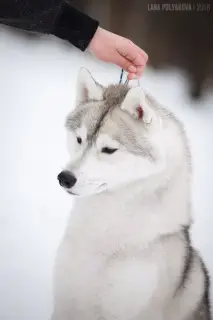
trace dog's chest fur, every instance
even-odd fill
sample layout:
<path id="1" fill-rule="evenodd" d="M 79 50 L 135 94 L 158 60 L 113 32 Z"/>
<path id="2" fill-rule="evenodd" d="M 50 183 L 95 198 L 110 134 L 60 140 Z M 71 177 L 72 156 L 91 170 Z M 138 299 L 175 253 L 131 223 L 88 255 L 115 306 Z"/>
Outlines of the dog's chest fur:
<path id="1" fill-rule="evenodd" d="M 130 206 L 118 201 L 111 200 L 111 206 L 109 200 L 99 197 L 88 200 L 83 200 L 75 205 L 65 236 L 59 249 L 57 261 L 57 277 L 58 295 L 58 300 L 62 305 L 67 302 L 72 311 L 72 320 L 83 320 L 114 319 L 118 320 L 129 319 L 141 320 L 141 315 L 151 320 L 158 316 L 165 320 L 167 315 L 158 313 L 162 311 L 162 304 L 169 302 L 164 298 L 171 296 L 180 279 L 176 275 L 181 273 L 185 251 L 182 234 L 176 231 L 176 222 L 165 223 L 167 214 L 165 210 L 158 219 L 160 207 L 156 203 L 144 205 L 132 202 Z M 67 311 L 67 318 L 65 313 L 63 320 L 69 320 L 69 311 Z M 174 234 L 170 236 L 165 234 L 169 231 Z M 152 300 L 152 308 L 149 307 Z"/>

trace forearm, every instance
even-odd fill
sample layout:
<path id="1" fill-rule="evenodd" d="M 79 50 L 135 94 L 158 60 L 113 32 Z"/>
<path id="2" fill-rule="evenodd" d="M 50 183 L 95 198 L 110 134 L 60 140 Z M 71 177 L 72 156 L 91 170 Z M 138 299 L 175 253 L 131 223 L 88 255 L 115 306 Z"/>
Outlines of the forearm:
<path id="1" fill-rule="evenodd" d="M 83 51 L 87 48 L 97 29 L 99 24 L 97 21 L 86 15 L 80 12 L 74 8 L 67 5 L 63 5 L 62 9 L 54 26 L 53 34 L 62 39 L 68 40 L 71 43 L 78 48 Z"/>
<path id="2" fill-rule="evenodd" d="M 83 51 L 86 49 L 97 29 L 98 25 L 97 21 L 80 12 L 68 5 L 65 1 L 59 0 L 1 0 L 0 3 L 0 22 L 4 24 L 25 30 L 42 33 L 52 34 L 60 38 L 68 41 Z"/>

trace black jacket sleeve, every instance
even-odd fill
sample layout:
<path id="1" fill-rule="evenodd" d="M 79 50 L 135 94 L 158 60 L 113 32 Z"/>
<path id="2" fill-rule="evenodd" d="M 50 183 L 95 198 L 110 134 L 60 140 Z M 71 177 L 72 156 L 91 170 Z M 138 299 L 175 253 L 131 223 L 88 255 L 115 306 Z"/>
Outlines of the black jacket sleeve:
<path id="1" fill-rule="evenodd" d="M 78 48 L 83 51 L 87 48 L 97 29 L 99 24 L 96 20 L 80 12 L 71 6 L 66 2 L 62 0 L 0 0 L 0 23 L 28 31 L 41 33 L 52 34 L 64 40 L 66 40 Z"/>

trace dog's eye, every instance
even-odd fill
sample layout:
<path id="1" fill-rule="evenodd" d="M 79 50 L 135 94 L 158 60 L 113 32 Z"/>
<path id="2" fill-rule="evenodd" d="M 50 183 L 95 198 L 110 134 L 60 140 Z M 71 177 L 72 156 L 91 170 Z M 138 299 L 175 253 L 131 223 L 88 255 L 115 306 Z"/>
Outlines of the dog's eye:
<path id="1" fill-rule="evenodd" d="M 81 145 L 82 141 L 81 137 L 77 137 L 77 141 L 79 145 L 80 143 Z"/>
<path id="2" fill-rule="evenodd" d="M 104 153 L 108 154 L 112 154 L 118 150 L 119 149 L 113 148 L 103 147 L 105 148 L 102 148 L 101 152 Z"/>

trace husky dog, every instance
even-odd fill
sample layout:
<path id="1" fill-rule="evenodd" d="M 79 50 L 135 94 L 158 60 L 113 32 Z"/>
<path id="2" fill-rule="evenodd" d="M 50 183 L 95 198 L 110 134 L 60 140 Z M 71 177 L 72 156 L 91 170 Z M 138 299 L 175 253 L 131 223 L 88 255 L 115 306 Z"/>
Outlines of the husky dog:
<path id="1" fill-rule="evenodd" d="M 209 281 L 205 266 L 196 250 L 191 246 L 189 231 L 191 220 L 190 193 L 190 182 L 191 170 L 189 149 L 182 125 L 173 115 L 157 103 L 139 87 L 130 88 L 126 85 L 114 85 L 104 88 L 95 81 L 87 70 L 83 69 L 79 72 L 77 91 L 76 108 L 69 114 L 66 123 L 68 147 L 70 155 L 70 162 L 58 176 L 59 183 L 68 193 L 75 196 L 75 202 L 65 234 L 57 253 L 54 282 L 55 304 L 52 320 L 210 320 L 209 293 Z"/>

